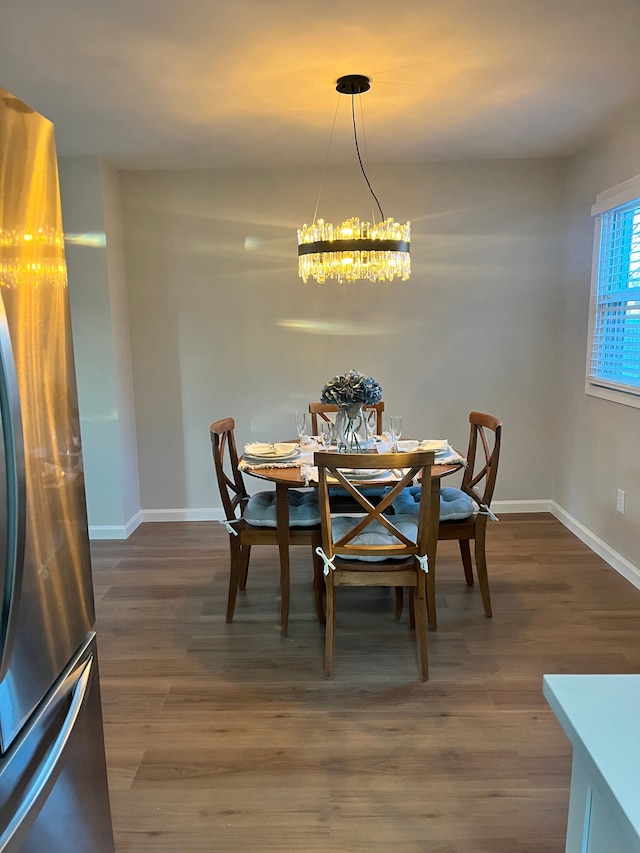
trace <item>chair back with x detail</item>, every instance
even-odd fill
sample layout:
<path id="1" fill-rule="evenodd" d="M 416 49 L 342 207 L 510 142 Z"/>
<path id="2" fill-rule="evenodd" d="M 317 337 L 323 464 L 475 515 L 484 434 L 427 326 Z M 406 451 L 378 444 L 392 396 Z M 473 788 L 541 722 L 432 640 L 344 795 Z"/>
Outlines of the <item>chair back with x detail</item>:
<path id="1" fill-rule="evenodd" d="M 474 540 L 474 556 L 485 615 L 491 618 L 492 612 L 486 557 L 486 534 L 488 519 L 497 520 L 491 508 L 497 476 L 501 445 L 502 423 L 498 418 L 488 414 L 472 411 L 469 416 L 470 432 L 466 467 L 460 489 L 473 500 L 477 508 L 468 518 L 454 521 L 442 521 L 439 526 L 438 540 L 458 540 L 467 585 L 472 586 L 474 582 L 470 544 Z M 435 584 L 429 584 L 428 595 L 430 607 L 429 624 L 432 629 L 436 627 L 435 616 Z"/>
<path id="2" fill-rule="evenodd" d="M 338 406 L 334 404 L 326 404 L 319 402 L 311 402 L 308 407 L 311 417 L 312 434 L 317 436 L 319 433 L 319 418 L 327 422 L 332 420 L 329 415 L 338 413 Z M 376 411 L 376 434 L 381 435 L 383 431 L 383 425 L 382 418 L 384 410 L 384 402 L 382 401 L 375 404 L 363 405 L 364 412 L 371 411 Z"/>
<path id="3" fill-rule="evenodd" d="M 398 461 L 398 454 L 350 454 L 317 452 L 314 456 L 319 476 L 319 495 L 326 598 L 325 677 L 332 677 L 336 619 L 335 590 L 338 585 L 363 586 L 408 587 L 411 592 L 410 616 L 416 630 L 419 671 L 422 680 L 428 680 L 426 625 L 426 578 L 429 554 L 435 554 L 439 485 L 431 476 L 434 454 L 430 451 L 417 451 L 402 455 L 403 470 L 402 477 L 390 486 L 384 497 L 374 505 L 367 496 L 365 484 L 357 481 L 357 474 L 351 475 L 350 471 L 367 468 L 367 476 L 379 469 L 383 480 L 384 472 L 396 468 Z M 389 516 L 385 513 L 404 488 L 418 478 L 421 484 L 420 513 L 413 517 Z M 335 483 L 341 484 L 358 507 L 357 515 L 337 515 L 331 512 L 329 487 Z"/>
<path id="4" fill-rule="evenodd" d="M 238 457 L 235 439 L 235 423 L 233 418 L 225 418 L 211 424 L 210 431 L 214 464 L 221 498 L 226 520 L 231 521 L 242 516 L 244 508 L 249 499 L 242 475 L 238 467 Z"/>
<path id="5" fill-rule="evenodd" d="M 275 505 L 275 494 L 272 490 L 249 496 L 239 467 L 235 438 L 235 423 L 233 418 L 225 418 L 211 423 L 210 430 L 214 466 L 225 517 L 225 522 L 229 535 L 230 557 L 230 576 L 226 618 L 227 623 L 233 621 L 238 589 L 245 590 L 252 545 L 278 545 Z M 290 518 L 289 543 L 295 545 L 311 545 L 316 582 L 321 570 L 321 564 L 315 551 L 321 542 L 317 498 L 313 492 L 289 490 Z M 289 578 L 281 577 L 281 630 L 285 636 L 288 629 L 289 601 Z M 315 604 L 318 618 L 325 621 L 320 602 L 316 594 Z"/>

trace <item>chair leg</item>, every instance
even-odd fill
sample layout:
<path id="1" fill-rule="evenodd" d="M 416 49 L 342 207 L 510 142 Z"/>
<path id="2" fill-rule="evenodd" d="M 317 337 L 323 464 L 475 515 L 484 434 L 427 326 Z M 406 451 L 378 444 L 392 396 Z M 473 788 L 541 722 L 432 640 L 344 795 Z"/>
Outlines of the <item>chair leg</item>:
<path id="1" fill-rule="evenodd" d="M 416 625 L 415 612 L 415 599 L 414 588 L 410 588 L 409 593 L 409 620 L 411 629 L 415 629 Z"/>
<path id="2" fill-rule="evenodd" d="M 239 584 L 239 588 L 244 591 L 246 588 L 251 550 L 251 546 L 247 545 L 241 549 L 242 557 L 242 563 Z"/>
<path id="3" fill-rule="evenodd" d="M 403 587 L 399 586 L 395 588 L 395 608 L 394 617 L 396 621 L 399 621 L 402 615 L 403 607 Z"/>
<path id="4" fill-rule="evenodd" d="M 475 557 L 477 573 L 486 617 L 492 617 L 492 612 L 486 559 L 485 542 L 485 535 L 484 530 L 477 530 L 475 544 Z"/>
<path id="5" fill-rule="evenodd" d="M 323 569 L 324 565 L 322 559 L 316 554 L 315 549 L 317 545 L 321 544 L 320 541 L 316 542 L 312 542 L 312 554 L 314 578 L 313 580 L 314 592 L 314 603 L 317 617 L 320 624 L 326 624 L 326 619 L 323 599 L 325 588 Z"/>
<path id="6" fill-rule="evenodd" d="M 418 582 L 415 593 L 412 597 L 415 601 L 416 640 L 420 679 L 423 681 L 428 681 L 428 656 L 427 645 L 426 612 L 425 579 L 421 570 L 419 570 Z"/>
<path id="7" fill-rule="evenodd" d="M 325 656 L 324 673 L 326 679 L 332 679 L 335 636 L 336 617 L 335 598 L 335 587 L 333 581 L 332 571 L 326 578 L 326 617 L 325 640 Z"/>
<path id="8" fill-rule="evenodd" d="M 242 570 L 242 566 L 243 556 L 241 547 L 233 541 L 236 537 L 230 535 L 230 571 L 229 588 L 226 621 L 228 623 L 232 622 L 235 609 L 236 598 Z"/>
<path id="9" fill-rule="evenodd" d="M 428 618 L 428 624 L 429 630 L 433 631 L 437 629 L 436 603 L 435 590 L 435 570 L 434 566 L 430 564 L 429 572 L 426 576 L 426 606 Z"/>
<path id="10" fill-rule="evenodd" d="M 459 540 L 459 545 L 461 557 L 463 565 L 466 582 L 468 586 L 474 586 L 474 581 L 471 557 L 470 544 L 469 540 Z"/>

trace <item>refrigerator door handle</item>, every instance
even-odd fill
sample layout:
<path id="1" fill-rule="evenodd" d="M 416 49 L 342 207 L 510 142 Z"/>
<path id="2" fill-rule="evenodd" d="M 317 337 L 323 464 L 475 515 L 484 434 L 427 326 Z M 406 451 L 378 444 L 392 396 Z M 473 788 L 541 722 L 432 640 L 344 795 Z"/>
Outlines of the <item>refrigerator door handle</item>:
<path id="1" fill-rule="evenodd" d="M 0 296 L 0 412 L 2 435 L 0 443 L 0 540 L 6 543 L 5 555 L 0 554 L 0 682 L 4 678 L 9 667 L 19 603 L 24 562 L 26 505 L 26 487 L 24 449 L 19 391 L 10 335 L 4 304 Z"/>
<path id="2" fill-rule="evenodd" d="M 12 819 L 0 836 L 0 853 L 16 850 L 31 827 L 53 787 L 61 769 L 64 753 L 89 692 L 93 671 L 94 657 L 90 654 L 78 667 L 69 674 L 49 700 L 41 713 L 45 715 L 72 695 L 71 703 L 65 719 L 40 767 L 35 774 L 32 781 Z"/>

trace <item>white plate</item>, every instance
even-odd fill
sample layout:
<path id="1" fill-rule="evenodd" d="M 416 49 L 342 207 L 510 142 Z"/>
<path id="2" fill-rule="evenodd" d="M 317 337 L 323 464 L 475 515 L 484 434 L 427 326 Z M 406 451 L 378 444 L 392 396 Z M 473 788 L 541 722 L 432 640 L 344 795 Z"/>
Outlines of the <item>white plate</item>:
<path id="1" fill-rule="evenodd" d="M 289 443 L 276 443 L 272 445 L 267 443 L 260 443 L 256 442 L 245 446 L 245 455 L 250 456 L 255 459 L 268 460 L 284 460 L 300 454 L 297 445 Z"/>
<path id="2" fill-rule="evenodd" d="M 271 466 L 276 467 L 288 464 L 294 465 L 299 464 L 300 454 L 297 452 L 290 456 L 277 458 L 275 457 L 254 457 L 249 454 L 245 454 L 243 458 L 246 464 L 250 466 Z"/>
<path id="3" fill-rule="evenodd" d="M 356 480 L 383 479 L 391 475 L 391 471 L 387 469 L 339 469 L 340 471 L 347 479 Z"/>

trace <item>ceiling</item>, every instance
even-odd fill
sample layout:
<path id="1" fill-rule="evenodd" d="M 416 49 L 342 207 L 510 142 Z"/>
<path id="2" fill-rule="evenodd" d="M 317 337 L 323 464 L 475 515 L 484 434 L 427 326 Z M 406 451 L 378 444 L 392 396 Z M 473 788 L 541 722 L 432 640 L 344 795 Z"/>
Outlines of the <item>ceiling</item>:
<path id="1" fill-rule="evenodd" d="M 329 0 L 67 0 L 0 0 L 0 84 L 54 122 L 59 155 L 104 155 L 121 168 L 161 168 L 300 165 L 325 162 L 351 162 L 353 154 L 349 97 L 335 93 L 336 78 L 354 72 L 371 77 L 372 89 L 361 98 L 368 162 L 414 162 L 427 160 L 569 156 L 593 138 L 614 113 L 640 95 L 640 0 L 479 0 L 368 0 L 360 3 Z M 328 141 L 337 109 L 336 130 L 330 149 Z"/>

